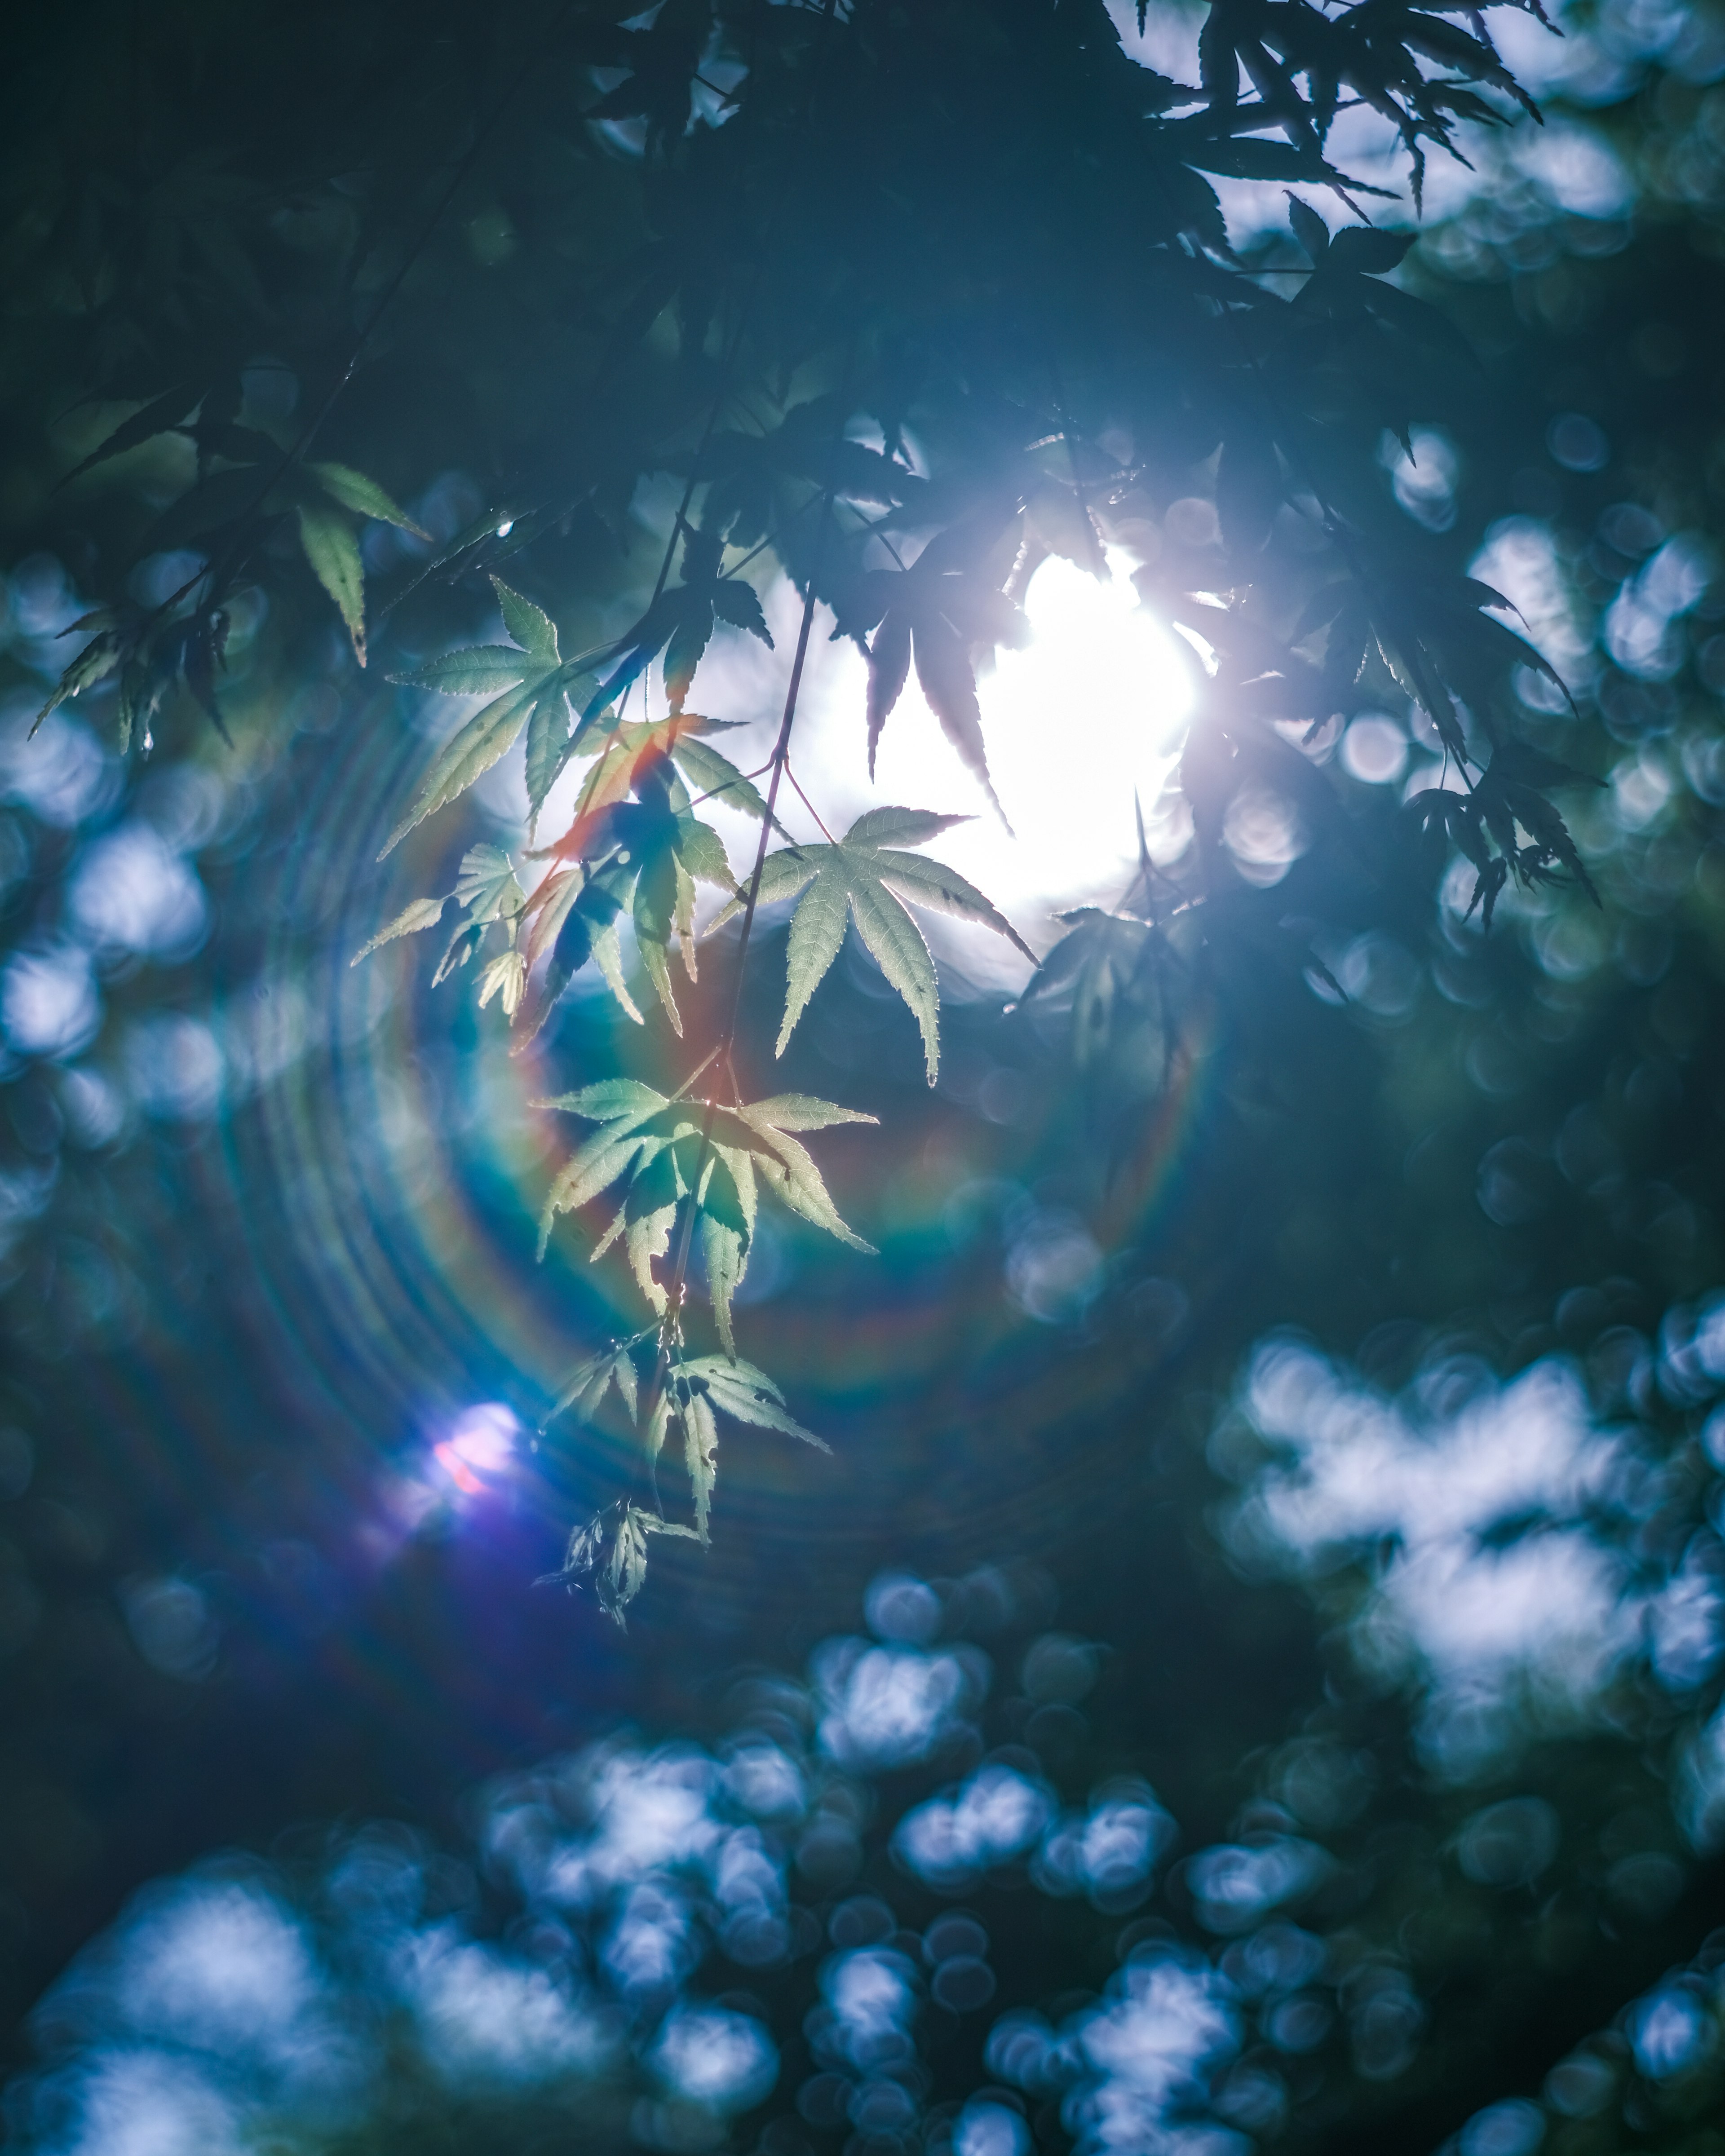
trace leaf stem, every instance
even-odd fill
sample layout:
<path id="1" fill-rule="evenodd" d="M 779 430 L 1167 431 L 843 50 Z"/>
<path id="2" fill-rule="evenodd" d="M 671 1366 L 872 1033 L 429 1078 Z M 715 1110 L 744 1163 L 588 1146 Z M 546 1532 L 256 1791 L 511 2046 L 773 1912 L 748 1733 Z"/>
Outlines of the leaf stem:
<path id="1" fill-rule="evenodd" d="M 730 1009 L 718 1042 L 708 1063 L 721 1056 L 728 1065 L 737 1040 L 749 948 L 781 783 L 788 769 L 789 746 L 802 685 L 816 603 L 816 587 L 830 515 L 834 475 L 829 471 L 824 514 L 809 575 L 797 644 L 778 732 L 770 761 L 771 773 L 755 862 L 750 876 L 737 947 Z M 685 1292 L 700 1191 L 711 1152 L 718 1101 L 711 1098 L 706 1102 L 698 1152 L 690 1190 L 684 1202 L 653 1377 L 642 1400 L 639 1428 L 644 1439 L 654 1429 L 669 1378 L 672 1349 L 680 1340 L 680 1315 Z M 649 1460 L 650 1484 L 657 1504 L 656 1462 Z M 803 791 L 793 774 L 792 783 L 800 796 Z M 836 465 L 836 440 L 830 461 Z"/>
<path id="2" fill-rule="evenodd" d="M 798 781 L 787 760 L 786 773 L 795 791 L 829 844 L 835 843 L 833 835 Z"/>
<path id="3" fill-rule="evenodd" d="M 689 1074 L 669 1098 L 673 1101 L 683 1098 L 721 1054 L 722 1044 L 716 1044 Z"/>

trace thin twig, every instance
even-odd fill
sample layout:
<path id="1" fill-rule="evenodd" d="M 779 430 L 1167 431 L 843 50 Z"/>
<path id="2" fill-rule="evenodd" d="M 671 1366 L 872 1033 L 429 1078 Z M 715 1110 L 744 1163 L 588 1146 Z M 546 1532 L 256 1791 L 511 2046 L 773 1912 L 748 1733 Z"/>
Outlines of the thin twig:
<path id="1" fill-rule="evenodd" d="M 786 773 L 799 798 L 826 839 L 830 844 L 837 842 L 798 781 L 787 759 Z"/>

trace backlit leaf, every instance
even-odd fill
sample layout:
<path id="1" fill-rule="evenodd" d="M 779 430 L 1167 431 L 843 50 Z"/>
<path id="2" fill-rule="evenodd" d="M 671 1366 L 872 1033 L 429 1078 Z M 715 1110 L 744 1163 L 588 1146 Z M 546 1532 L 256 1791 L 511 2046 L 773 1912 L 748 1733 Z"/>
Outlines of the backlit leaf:
<path id="1" fill-rule="evenodd" d="M 563 1584 L 572 1590 L 584 1584 L 591 1584 L 603 1610 L 623 1629 L 625 1609 L 640 1590 L 646 1573 L 648 1538 L 655 1534 L 698 1541 L 696 1531 L 679 1522 L 670 1522 L 622 1498 L 572 1531 L 562 1568 L 556 1573 L 542 1576 L 540 1584 Z"/>
<path id="2" fill-rule="evenodd" d="M 384 943 L 429 928 L 438 923 L 449 901 L 448 895 L 437 898 L 423 898 L 413 901 L 385 927 L 374 935 L 352 957 L 349 963 L 355 966 Z"/>
<path id="3" fill-rule="evenodd" d="M 489 921 L 520 906 L 522 896 L 510 856 L 499 847 L 483 843 L 469 850 L 461 861 L 454 896 L 475 921 Z"/>
<path id="4" fill-rule="evenodd" d="M 934 1084 L 938 1070 L 938 991 L 932 957 L 907 906 L 919 906 L 974 921 L 1006 937 L 1029 958 L 1034 955 L 993 904 L 955 871 L 901 849 L 922 844 L 963 819 L 893 807 L 865 813 L 838 844 L 789 847 L 770 855 L 763 866 L 758 897 L 763 905 L 805 892 L 793 918 L 787 950 L 787 1001 L 776 1051 L 782 1055 L 807 1004 L 838 954 L 848 921 L 854 919 L 863 942 L 916 1019 L 923 1040 L 928 1083 Z M 715 916 L 715 929 L 741 908 L 739 898 Z"/>
<path id="5" fill-rule="evenodd" d="M 508 691 L 478 712 L 463 726 L 438 754 L 409 809 L 391 833 L 378 858 L 384 858 L 424 818 L 455 798 L 506 753 L 521 732 L 534 701 L 531 690 L 523 688 Z"/>
<path id="6" fill-rule="evenodd" d="M 696 1533 L 703 1546 L 708 1543 L 711 1498 L 716 1481 L 718 1433 L 713 1409 L 706 1393 L 694 1389 L 680 1411 L 685 1435 L 685 1462 L 691 1486 Z"/>
<path id="7" fill-rule="evenodd" d="M 593 1255 L 622 1235 L 639 1286 L 655 1308 L 662 1307 L 662 1291 L 651 1271 L 651 1260 L 663 1255 L 679 1206 L 695 1196 L 701 1217 L 702 1244 L 721 1342 L 732 1353 L 729 1303 L 745 1273 L 754 1235 L 757 1183 L 773 1193 L 788 1209 L 855 1248 L 869 1250 L 837 1213 L 815 1162 L 790 1132 L 875 1120 L 868 1116 L 805 1096 L 787 1096 L 737 1106 L 668 1097 L 634 1081 L 609 1081 L 539 1105 L 572 1112 L 601 1127 L 578 1148 L 552 1185 L 542 1220 L 542 1254 L 557 1214 L 578 1209 L 622 1180 L 628 1195 Z"/>
<path id="8" fill-rule="evenodd" d="M 613 1343 L 605 1352 L 582 1364 L 572 1374 L 541 1424 L 542 1433 L 556 1416 L 569 1410 L 583 1420 L 591 1421 L 614 1385 L 632 1421 L 638 1411 L 639 1377 L 631 1351 L 649 1335 L 642 1333 L 628 1341 Z"/>
<path id="9" fill-rule="evenodd" d="M 396 683 L 454 696 L 478 695 L 494 696 L 522 683 L 535 669 L 526 654 L 511 646 L 495 645 L 475 647 L 452 652 L 429 661 L 409 674 L 390 676 Z"/>
<path id="10" fill-rule="evenodd" d="M 405 817 L 396 825 L 382 852 L 386 855 L 421 820 L 460 794 L 506 752 L 542 703 L 559 711 L 578 672 L 562 663 L 555 626 L 534 603 L 494 577 L 492 580 L 506 626 L 520 649 L 494 645 L 475 647 L 446 654 L 402 679 L 410 685 L 450 695 L 485 694 L 493 696 L 440 750 Z M 541 771 L 547 752 L 542 742 Z"/>
<path id="11" fill-rule="evenodd" d="M 424 540 L 429 536 L 374 480 L 342 464 L 324 461 L 311 463 L 305 468 L 332 500 L 358 515 L 396 526 Z"/>
<path id="12" fill-rule="evenodd" d="M 335 604 L 350 634 L 356 657 L 362 665 L 365 660 L 363 570 L 357 542 L 350 522 L 341 513 L 301 503 L 297 512 L 301 547 L 309 565 Z"/>
<path id="13" fill-rule="evenodd" d="M 689 1359 L 680 1366 L 679 1376 L 691 1389 L 703 1391 L 718 1411 L 746 1424 L 781 1431 L 825 1451 L 830 1449 L 824 1441 L 796 1421 L 785 1407 L 782 1392 L 769 1377 L 747 1362 L 732 1363 L 721 1357 L 705 1357 Z"/>
<path id="14" fill-rule="evenodd" d="M 541 670 L 557 666 L 560 657 L 557 630 L 549 619 L 538 606 L 494 576 L 491 579 L 507 632 Z"/>
<path id="15" fill-rule="evenodd" d="M 528 722 L 526 750 L 525 778 L 529 803 L 530 830 L 536 823 L 547 798 L 569 760 L 573 748 L 572 713 L 566 696 L 549 694 L 538 697 Z"/>

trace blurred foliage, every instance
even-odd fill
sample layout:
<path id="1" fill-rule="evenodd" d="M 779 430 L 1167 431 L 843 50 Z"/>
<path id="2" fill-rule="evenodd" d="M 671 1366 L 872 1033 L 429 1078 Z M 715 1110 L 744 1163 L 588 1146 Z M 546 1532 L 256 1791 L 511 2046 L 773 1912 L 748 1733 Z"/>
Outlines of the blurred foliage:
<path id="1" fill-rule="evenodd" d="M 624 1717 L 721 1752 L 750 1715 L 769 1714 L 818 1794 L 773 1845 L 803 1913 L 771 1954 L 726 1969 L 721 1923 L 698 1985 L 736 2014 L 764 2013 L 783 2063 L 776 2089 L 728 2131 L 772 2155 L 947 2136 L 968 2102 L 1022 2113 L 1040 2143 L 1111 2141 L 1080 2083 L 1000 2028 L 1088 2026 L 1162 1970 L 1220 1986 L 1238 2040 L 1192 2069 L 1153 2129 L 1293 2148 L 1717 2148 L 1724 65 L 1703 16 L 1607 9 L 1567 25 L 1580 54 L 1547 114 L 1500 140 L 1438 74 L 1494 86 L 1472 30 L 1377 7 L 1214 9 L 1193 40 L 1193 95 L 1117 49 L 1099 12 L 179 9 L 37 18 L 7 91 L 6 526 L 11 691 L 1 741 L 9 1982 L 19 2009 L 126 1892 L 214 1845 L 380 1813 L 458 1841 L 462 1791 Z M 880 1119 L 822 1139 L 833 1213 L 884 1261 L 829 1250 L 793 1219 L 712 1243 L 760 1373 L 702 1358 L 757 1413 L 820 1430 L 832 1463 L 767 1447 L 713 1489 L 708 1391 L 685 1378 L 680 1412 L 700 1504 L 728 1527 L 708 1553 L 661 1544 L 626 1656 L 588 1612 L 523 1584 L 556 1565 L 571 1515 L 637 1532 L 634 1294 L 557 1247 L 536 1275 L 533 1224 L 561 1163 L 528 1093 L 684 1081 L 629 1009 L 675 1010 L 691 1061 L 727 1036 L 733 945 L 673 994 L 692 798 L 737 785 L 711 736 L 676 726 L 774 562 L 871 654 L 858 750 L 916 671 L 932 714 L 978 767 L 988 715 L 972 670 L 1041 560 L 1125 547 L 1148 606 L 1198 637 L 1178 790 L 1148 805 L 1142 873 L 1117 910 L 1086 910 L 1015 1008 L 957 998 L 943 952 L 939 1082 L 923 959 L 882 971 L 844 934 L 819 969 L 769 916 L 741 993 L 739 1077 Z M 432 690 L 461 646 L 500 652 L 535 807 L 590 723 L 588 817 L 562 870 L 572 907 L 658 819 L 670 902 L 638 896 L 647 872 L 531 951 L 506 917 L 522 806 L 481 781 L 476 800 L 403 840 L 413 882 L 387 901 L 370 861 L 418 793 L 431 807 L 445 722 Z M 895 1829 L 997 1768 L 1083 1818 L 1120 1777 L 1152 1784 L 1180 1840 L 1158 1853 L 1153 1899 L 1025 1892 L 1024 1866 L 1059 1866 L 1054 1815 L 992 1867 L 931 1873 L 893 1855 Z M 991 2010 L 921 2008 L 906 2112 L 845 2091 L 882 2077 L 820 2050 L 860 1893 L 926 1939 L 942 1900 L 975 1910 L 993 1942 Z M 846 1758 L 826 1636 L 883 1557 L 942 1583 L 924 1658 L 988 1649 L 961 1732 L 905 1761 Z M 1332 192 L 1230 251 L 1204 175 L 1311 183 L 1337 104 L 1396 102 L 1414 149 L 1455 129 L 1479 190 L 1411 245 L 1343 224 Z M 347 964 L 414 889 L 451 892 L 491 998 L 538 1026 L 514 1064 L 392 949 Z M 593 2083 L 427 2097 L 409 2022 L 380 2100 L 402 2132 L 532 2146 L 575 2103 L 598 2136 Z M 574 1963 L 536 1890 L 481 1863 L 398 1917 L 453 1924 L 560 1981 Z M 132 2041 L 116 2004 L 42 2024 L 77 2098 L 77 2060 Z M 639 1263 L 705 1173 L 674 1115 Z M 329 1850 L 282 1849 L 268 1892 L 324 1910 Z M 597 1420 L 498 1465 L 572 1383 Z M 676 2147 L 711 2123 L 618 2108 L 605 2128 Z M 604 932 L 627 905 L 656 998 L 634 994 Z M 1095 1684 L 1036 1676 L 1056 1587 L 1066 1644 Z M 79 2130 L 21 2094 L 20 2133 L 59 2148 Z M 662 755 L 619 701 L 665 696 Z M 1418 1598 L 1486 1630 L 1459 1647 Z M 1567 1394 L 1518 1389 L 1517 1373 L 1577 1373 Z"/>

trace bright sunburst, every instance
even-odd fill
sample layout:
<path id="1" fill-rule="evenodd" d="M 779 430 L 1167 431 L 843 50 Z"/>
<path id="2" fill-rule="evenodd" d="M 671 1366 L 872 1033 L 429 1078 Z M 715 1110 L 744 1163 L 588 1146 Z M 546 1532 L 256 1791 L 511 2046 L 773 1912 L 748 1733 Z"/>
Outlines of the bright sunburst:
<path id="1" fill-rule="evenodd" d="M 1009 833 L 944 737 L 912 675 L 880 737 L 875 782 L 868 778 L 865 743 L 866 662 L 853 644 L 826 640 L 831 619 L 822 613 L 800 699 L 792 752 L 793 771 L 828 828 L 839 834 L 865 809 L 891 803 L 969 817 L 930 849 L 988 893 L 1039 951 L 1056 939 L 1054 912 L 1086 901 L 1115 902 L 1133 879 L 1138 862 L 1134 796 L 1142 803 L 1153 853 L 1168 859 L 1182 844 L 1181 805 L 1164 798 L 1183 743 L 1193 693 L 1190 657 L 1138 602 L 1128 553 L 1110 548 L 1106 582 L 1056 557 L 1038 569 L 1025 598 L 1031 638 L 1021 650 L 1004 649 L 978 686 L 988 758 Z M 724 632 L 707 654 L 691 702 L 721 716 L 751 714 L 746 730 L 726 739 L 725 750 L 746 768 L 759 767 L 771 751 L 784 692 L 784 670 L 797 636 L 801 602 L 783 578 L 764 598 L 778 649 Z M 925 916 L 924 927 L 980 983 L 1017 983 L 1024 963 L 995 937 Z M 752 857 L 759 829 L 714 805 L 706 811 L 722 831 L 738 870 Z M 581 773 L 571 770 L 547 803 L 542 828 L 557 830 L 571 808 Z M 816 835 L 810 814 L 787 786 L 779 812 L 795 836 Z M 498 804 L 523 803 L 518 752 L 497 783 Z"/>
<path id="2" fill-rule="evenodd" d="M 1025 598 L 1032 638 L 1022 650 L 1005 650 L 979 685 L 985 739 L 996 792 L 1013 830 L 1008 834 L 942 734 L 912 676 L 880 739 L 875 783 L 870 787 L 860 752 L 865 670 L 860 655 L 833 647 L 799 721 L 795 767 L 829 824 L 888 801 L 973 815 L 932 849 L 995 899 L 1039 948 L 1052 940 L 1051 911 L 1094 898 L 1111 903 L 1129 883 L 1137 866 L 1135 792 L 1153 833 L 1168 835 L 1163 795 L 1182 744 L 1192 696 L 1191 674 L 1171 634 L 1142 609 L 1131 579 L 1131 557 L 1114 548 L 1106 583 L 1055 557 L 1038 570 Z M 978 937 L 977 964 L 1014 964 L 980 947 L 994 940 Z"/>

